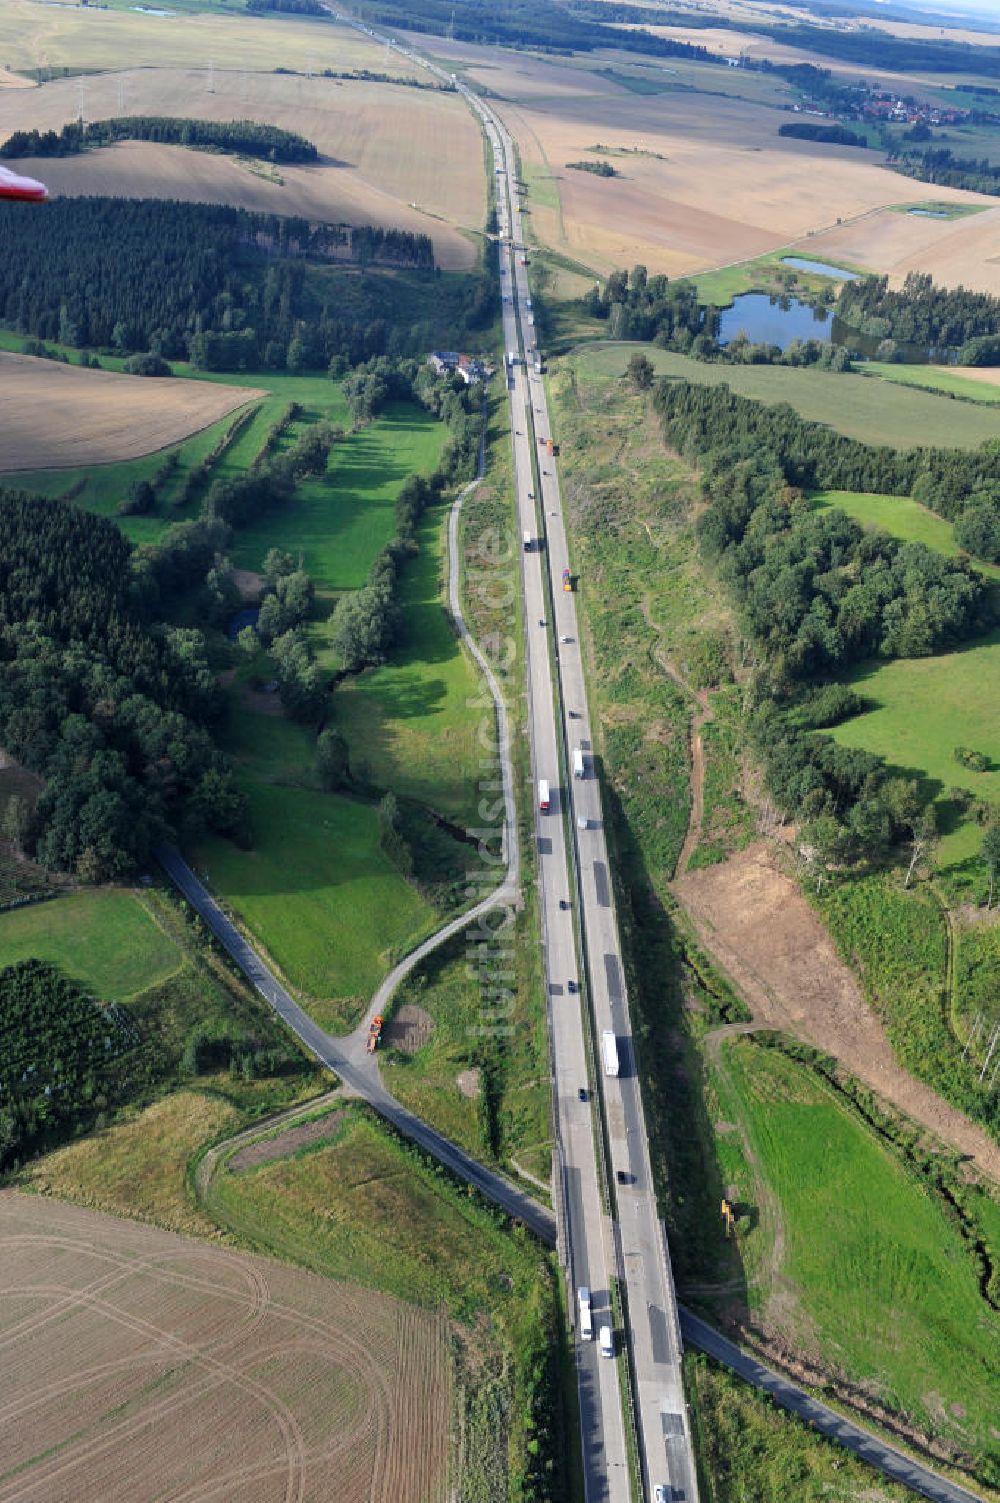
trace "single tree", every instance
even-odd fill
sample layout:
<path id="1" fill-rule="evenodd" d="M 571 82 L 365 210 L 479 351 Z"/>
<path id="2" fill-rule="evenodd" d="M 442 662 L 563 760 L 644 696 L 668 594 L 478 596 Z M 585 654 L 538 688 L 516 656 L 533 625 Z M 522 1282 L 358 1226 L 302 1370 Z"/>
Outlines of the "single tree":
<path id="1" fill-rule="evenodd" d="M 640 391 L 648 390 L 652 385 L 655 373 L 652 364 L 647 356 L 642 352 L 636 352 L 632 354 L 628 362 L 626 373 L 628 378 L 635 390 Z"/>
<path id="2" fill-rule="evenodd" d="M 982 854 L 987 867 L 989 886 L 988 901 L 987 908 L 992 909 L 995 885 L 1000 869 L 1000 822 L 994 822 L 987 826 L 982 843 Z"/>
<path id="3" fill-rule="evenodd" d="M 334 729 L 326 729 L 318 736 L 316 750 L 316 763 L 318 776 L 324 789 L 334 791 L 342 786 L 349 775 L 349 754 L 346 740 L 340 732 Z"/>
<path id="4" fill-rule="evenodd" d="M 933 805 L 928 805 L 913 822 L 910 828 L 910 842 L 911 856 L 903 888 L 909 887 L 918 862 L 929 860 L 938 836 L 938 830 L 936 812 Z"/>

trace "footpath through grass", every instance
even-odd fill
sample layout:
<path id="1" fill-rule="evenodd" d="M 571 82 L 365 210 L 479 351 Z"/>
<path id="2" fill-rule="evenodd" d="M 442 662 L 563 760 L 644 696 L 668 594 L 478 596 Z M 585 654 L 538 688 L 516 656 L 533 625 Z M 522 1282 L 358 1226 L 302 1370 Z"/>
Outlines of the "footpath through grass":
<path id="1" fill-rule="evenodd" d="M 725 384 L 738 394 L 770 404 L 787 403 L 806 420 L 824 424 L 865 443 L 908 449 L 917 445 L 970 448 L 1000 437 L 1000 414 L 991 407 L 960 402 L 918 388 L 868 380 L 856 374 L 784 366 L 711 364 L 653 346 L 611 342 L 587 347 L 576 352 L 574 363 L 580 383 L 605 381 L 624 372 L 630 354 L 638 348 L 649 357 L 657 374 L 707 385 Z"/>
<path id="2" fill-rule="evenodd" d="M 177 945 L 158 925 L 143 902 L 129 891 L 103 888 L 76 891 L 46 902 L 0 914 L 0 968 L 31 957 L 51 962 L 102 1000 L 122 1002 L 165 979 L 181 967 L 183 956 Z"/>

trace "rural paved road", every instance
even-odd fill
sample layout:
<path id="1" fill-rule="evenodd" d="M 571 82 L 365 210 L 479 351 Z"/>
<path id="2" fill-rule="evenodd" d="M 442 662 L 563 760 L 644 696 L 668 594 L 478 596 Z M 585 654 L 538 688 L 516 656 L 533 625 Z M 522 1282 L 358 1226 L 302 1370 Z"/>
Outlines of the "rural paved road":
<path id="1" fill-rule="evenodd" d="M 343 1041 L 326 1033 L 298 1005 L 219 906 L 175 848 L 161 845 L 154 853 L 166 872 L 255 988 L 316 1058 L 337 1074 L 347 1089 L 373 1106 L 391 1125 L 515 1218 L 524 1222 L 540 1239 L 553 1246 L 556 1240 L 553 1214 L 501 1174 L 481 1164 L 401 1106 L 382 1085 L 373 1058 L 362 1051 L 358 1059 L 356 1034 Z"/>
<path id="2" fill-rule="evenodd" d="M 935 1503 L 982 1503 L 981 1497 L 940 1476 L 854 1424 L 739 1348 L 694 1314 L 682 1308 L 680 1314 L 682 1333 L 687 1344 L 704 1352 L 759 1389 L 771 1395 L 777 1403 L 810 1424 L 819 1432 L 836 1441 L 887 1476 Z"/>

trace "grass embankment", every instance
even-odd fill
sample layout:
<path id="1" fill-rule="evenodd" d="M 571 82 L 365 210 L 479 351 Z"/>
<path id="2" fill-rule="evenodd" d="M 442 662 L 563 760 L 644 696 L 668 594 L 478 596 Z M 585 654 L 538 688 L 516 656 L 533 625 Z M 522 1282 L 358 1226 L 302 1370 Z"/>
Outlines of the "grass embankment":
<path id="1" fill-rule="evenodd" d="M 648 356 L 658 374 L 699 384 L 728 385 L 735 393 L 770 404 L 786 403 L 807 420 L 822 423 L 864 443 L 907 449 L 917 445 L 970 448 L 1000 437 L 1000 415 L 987 406 L 958 402 L 917 388 L 871 381 L 855 374 L 783 366 L 712 364 L 652 346 L 611 342 L 580 350 L 574 361 L 579 381 L 604 381 L 622 372 L 632 350 L 639 349 Z"/>
<path id="2" fill-rule="evenodd" d="M 555 429 L 562 446 L 563 497 L 570 511 L 583 647 L 588 670 L 598 772 L 602 779 L 616 899 L 651 1140 L 651 1154 L 668 1225 L 675 1273 L 681 1285 L 719 1276 L 739 1280 L 740 1271 L 718 1233 L 717 1216 L 723 1183 L 701 1089 L 701 1062 L 690 1033 L 696 1015 L 714 1021 L 741 1016 L 738 1005 L 713 978 L 690 943 L 673 928 L 670 883 L 687 832 L 690 804 L 688 739 L 695 702 L 670 679 L 664 660 L 693 683 L 711 683 L 733 650 L 733 619 L 719 587 L 701 566 L 693 531 L 699 489 L 691 472 L 664 449 L 645 398 L 634 395 L 616 377 L 576 381 L 583 353 L 562 363 L 550 381 Z M 743 843 L 752 829 L 751 812 L 742 799 L 738 701 L 728 692 L 708 695 L 720 734 L 705 741 L 705 845 L 720 854 Z"/>
<path id="3" fill-rule="evenodd" d="M 400 989 L 392 1005 L 391 1018 L 410 1015 L 417 1007 L 434 1021 L 427 1041 L 414 1051 L 391 1048 L 382 1064 L 392 1091 L 403 1104 L 478 1157 L 518 1166 L 548 1185 L 551 1169 L 549 1066 L 544 1011 L 536 983 L 534 959 L 513 928 L 497 933 L 494 966 L 481 965 L 475 947 L 487 942 L 478 928 L 464 932 L 426 961 Z M 511 1011 L 500 1020 L 509 1033 L 502 1035 L 490 1028 L 501 1000 L 495 990 L 501 984 L 511 992 Z"/>
<path id="4" fill-rule="evenodd" d="M 692 1419 L 702 1476 L 702 1496 L 711 1503 L 790 1503 L 859 1503 L 910 1503 L 912 1492 L 898 1484 L 891 1483 L 774 1403 L 701 1355 L 689 1354 L 685 1358 L 687 1389 L 692 1405 Z"/>
<path id="5" fill-rule="evenodd" d="M 734 1088 L 720 1093 L 723 1111 L 737 1113 L 752 1156 L 754 1181 L 740 1238 L 755 1237 L 753 1208 L 767 1192 L 778 1200 L 781 1254 L 765 1257 L 758 1266 L 764 1325 L 808 1358 L 840 1373 L 860 1394 L 940 1440 L 956 1453 L 986 1458 L 994 1453 L 1000 1317 L 979 1292 L 976 1265 L 942 1204 L 809 1069 L 775 1051 L 738 1039 L 725 1044 L 725 1073 Z"/>
<path id="6" fill-rule="evenodd" d="M 643 850 L 644 864 L 667 879 L 672 876 L 687 830 L 690 805 L 688 729 L 697 705 L 693 694 L 678 687 L 670 671 L 698 690 L 726 679 L 734 641 L 733 618 L 719 586 L 702 567 L 694 534 L 697 482 L 689 469 L 663 449 L 644 397 L 635 395 L 621 379 L 627 347 L 619 347 L 609 370 L 584 350 L 567 360 L 550 382 L 556 430 L 562 446 L 564 494 L 569 510 L 580 599 L 592 636 L 587 658 L 591 691 L 600 707 L 603 769 Z M 738 700 L 729 690 L 706 695 L 713 718 L 704 726 L 705 772 L 704 846 L 721 852 L 743 841 L 749 814 L 739 795 Z"/>
<path id="7" fill-rule="evenodd" d="M 145 904 L 136 896 L 124 890 L 94 889 L 69 893 L 51 901 L 0 914 L 0 968 L 31 957 L 48 961 L 103 1000 L 123 1002 L 170 976 L 182 966 L 183 954 L 174 940 L 161 928 Z"/>

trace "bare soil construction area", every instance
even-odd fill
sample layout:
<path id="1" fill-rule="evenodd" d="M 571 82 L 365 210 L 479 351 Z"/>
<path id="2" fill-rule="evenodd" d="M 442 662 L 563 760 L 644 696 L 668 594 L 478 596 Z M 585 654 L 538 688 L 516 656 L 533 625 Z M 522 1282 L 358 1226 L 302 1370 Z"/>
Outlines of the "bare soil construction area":
<path id="1" fill-rule="evenodd" d="M 828 934 L 794 882 L 779 869 L 768 845 L 759 842 L 720 864 L 688 873 L 672 886 L 695 926 L 700 940 L 736 984 L 753 1013 L 754 1022 L 784 1030 L 837 1059 L 868 1086 L 950 1146 L 971 1157 L 983 1173 L 1000 1182 L 1000 1145 L 898 1065 L 882 1025 L 866 1003 L 853 973 L 839 957 Z"/>
<path id="2" fill-rule="evenodd" d="M 0 1498 L 3 1503 L 88 1503 L 88 1499 L 143 1503 L 152 1498 L 240 1500 L 244 1503 L 431 1503 L 445 1498 L 450 1411 L 449 1355 L 445 1320 L 383 1295 L 57 1202 L 7 1192 L 0 1195 Z"/>
<path id="3" fill-rule="evenodd" d="M 300 133 L 316 144 L 322 159 L 315 165 L 256 170 L 232 157 L 145 142 L 127 142 L 64 159 L 24 159 L 23 170 L 43 179 L 53 193 L 172 198 L 234 205 L 261 212 L 303 216 L 318 221 L 381 225 L 431 235 L 438 263 L 445 269 L 468 269 L 475 261 L 475 246 L 456 226 L 480 229 L 485 209 L 481 141 L 468 110 L 455 94 L 379 83 L 243 71 L 215 71 L 209 93 L 206 72 L 198 67 L 127 70 L 87 78 L 85 85 L 87 119 L 111 117 L 141 105 L 142 113 L 223 120 L 250 118 Z M 58 129 L 79 116 L 79 80 L 67 79 L 47 84 L 28 94 L 0 98 L 0 140 L 16 128 Z"/>
<path id="4" fill-rule="evenodd" d="M 63 365 L 49 360 L 0 352 L 0 406 L 4 422 L 0 435 L 0 472 L 57 468 L 114 462 L 138 457 L 159 450 L 206 427 L 263 392 L 220 384 L 171 378 L 145 378 Z"/>

